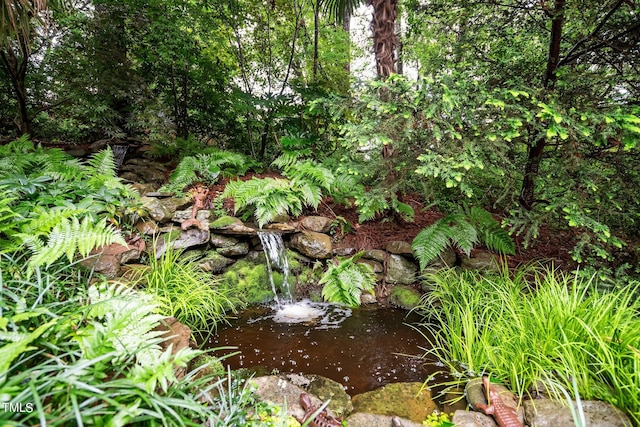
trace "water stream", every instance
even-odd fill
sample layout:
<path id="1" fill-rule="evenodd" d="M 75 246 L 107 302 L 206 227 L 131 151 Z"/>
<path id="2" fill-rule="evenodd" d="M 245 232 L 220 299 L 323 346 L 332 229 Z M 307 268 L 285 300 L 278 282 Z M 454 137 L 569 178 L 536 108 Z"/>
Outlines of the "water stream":
<path id="1" fill-rule="evenodd" d="M 289 270 L 288 258 L 281 234 L 276 232 L 270 232 L 258 231 L 257 234 L 263 247 L 267 262 L 266 262 L 271 285 L 274 295 L 274 300 L 276 307 L 280 309 L 286 304 L 290 304 L 294 302 L 294 297 L 289 280 Z M 283 274 L 282 294 L 279 298 L 273 278 L 273 267 L 277 267 Z"/>
<path id="2" fill-rule="evenodd" d="M 128 150 L 128 145 L 124 144 L 115 144 L 110 146 L 113 153 L 115 166 L 116 166 L 116 170 L 119 170 L 123 163 Z"/>

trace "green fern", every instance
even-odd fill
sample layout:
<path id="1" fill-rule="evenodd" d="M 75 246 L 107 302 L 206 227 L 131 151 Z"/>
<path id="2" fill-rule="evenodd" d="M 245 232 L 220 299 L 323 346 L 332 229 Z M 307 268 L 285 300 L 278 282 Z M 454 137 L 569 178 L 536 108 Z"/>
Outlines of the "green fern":
<path id="1" fill-rule="evenodd" d="M 320 280 L 319 283 L 324 285 L 322 291 L 322 296 L 324 300 L 328 302 L 342 304 L 351 307 L 358 307 L 360 304 L 360 299 L 362 292 L 368 292 L 372 293 L 376 282 L 375 274 L 372 267 L 368 264 L 356 262 L 363 254 L 362 252 L 350 258 L 342 259 L 336 264 L 330 265 L 325 273 Z"/>
<path id="2" fill-rule="evenodd" d="M 114 157 L 113 152 L 110 146 L 108 146 L 103 150 L 102 150 L 91 157 L 88 162 L 87 172 L 97 175 L 102 175 L 114 177 L 117 175 L 116 170 L 116 166 Z"/>
<path id="3" fill-rule="evenodd" d="M 515 254 L 515 245 L 506 230 L 502 229 L 499 223 L 493 219 L 490 213 L 481 208 L 474 207 L 461 214 L 452 214 L 440 219 L 435 223 L 419 232 L 411 244 L 422 270 L 440 256 L 449 245 L 455 245 L 468 256 L 473 248 L 479 243 L 483 243 L 489 249 L 504 254 Z"/>
<path id="4" fill-rule="evenodd" d="M 193 156 L 184 157 L 170 176 L 169 183 L 163 186 L 160 190 L 180 193 L 187 187 L 192 184 L 198 182 L 203 182 L 206 184 L 211 184 L 215 182 L 220 174 L 225 177 L 243 175 L 254 162 L 250 161 L 247 157 L 241 154 L 210 148 L 204 153 Z"/>
<path id="5" fill-rule="evenodd" d="M 58 218 L 58 222 L 46 236 L 46 243 L 36 235 L 20 233 L 15 235 L 28 247 L 33 254 L 27 263 L 28 271 L 32 272 L 37 268 L 43 266 L 47 267 L 65 255 L 70 263 L 78 252 L 83 256 L 87 257 L 93 248 L 115 243 L 127 244 L 112 226 L 107 226 L 104 218 L 95 223 L 88 215 L 81 222 L 76 215 L 66 219 L 66 215 L 62 215 Z"/>
<path id="6" fill-rule="evenodd" d="M 278 215 L 289 214 L 296 216 L 301 214 L 304 206 L 311 206 L 317 208 L 322 199 L 322 192 L 320 187 L 314 182 L 307 181 L 302 178 L 291 180 L 267 177 L 262 179 L 256 178 L 246 181 L 232 181 L 227 184 L 221 198 L 233 198 L 235 203 L 235 213 L 242 211 L 248 211 L 253 214 L 260 228 L 270 222 Z"/>
<path id="7" fill-rule="evenodd" d="M 453 218 L 449 216 L 438 221 L 430 226 L 423 229 L 417 234 L 412 243 L 412 248 L 420 264 L 420 268 L 423 269 L 433 261 L 439 257 L 451 243 L 449 235 L 450 222 Z"/>
<path id="8" fill-rule="evenodd" d="M 299 182 L 303 182 L 329 190 L 334 180 L 334 174 L 328 169 L 311 161 L 304 161 L 306 162 L 296 163 L 290 165 L 284 169 L 283 174 L 292 181 Z"/>
<path id="9" fill-rule="evenodd" d="M 371 191 L 355 197 L 355 204 L 358 209 L 359 216 L 358 220 L 360 223 L 372 220 L 379 214 L 385 211 L 389 206 L 387 199 L 383 193 L 379 191 Z"/>

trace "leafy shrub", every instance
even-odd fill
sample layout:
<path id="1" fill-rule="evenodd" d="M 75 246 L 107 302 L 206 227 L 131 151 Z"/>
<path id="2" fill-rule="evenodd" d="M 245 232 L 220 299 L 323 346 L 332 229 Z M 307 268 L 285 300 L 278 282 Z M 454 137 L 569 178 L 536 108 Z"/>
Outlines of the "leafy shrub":
<path id="1" fill-rule="evenodd" d="M 200 402 L 216 384 L 209 384 L 214 378 L 210 376 L 196 376 L 198 371 L 188 372 L 181 380 L 176 377 L 175 368 L 184 368 L 200 351 L 185 348 L 173 355 L 171 349 L 161 350 L 158 332 L 153 331 L 160 317 L 154 311 L 156 306 L 150 296 L 140 294 L 119 284 L 101 283 L 84 288 L 81 283 L 68 283 L 74 285 L 68 300 L 47 302 L 47 293 L 65 284 L 42 280 L 50 277 L 46 272 L 36 275 L 36 282 L 14 279 L 6 273 L 16 265 L 5 258 L 0 265 L 2 284 L 0 291 L 3 307 L 0 325 L 0 394 L 2 402 L 25 408 L 23 412 L 1 411 L 0 419 L 3 425 L 36 424 L 55 426 L 88 424 L 120 425 L 142 423 L 169 425 L 191 425 L 195 422 L 204 423 L 211 419 L 212 408 Z"/>
<path id="2" fill-rule="evenodd" d="M 363 291 L 372 293 L 376 282 L 376 278 L 373 269 L 370 265 L 356 262 L 362 256 L 362 252 L 350 258 L 345 258 L 330 266 L 318 283 L 324 285 L 322 291 L 322 296 L 325 301 L 355 307 L 360 306 L 360 297 Z"/>
<path id="3" fill-rule="evenodd" d="M 296 216 L 301 214 L 304 206 L 311 206 L 316 209 L 322 199 L 322 189 L 313 182 L 300 178 L 291 179 L 269 178 L 253 178 L 248 181 L 232 181 L 228 183 L 220 197 L 233 199 L 235 203 L 235 213 L 245 210 L 253 214 L 260 227 L 270 222 L 279 215 L 290 214 Z"/>
<path id="4" fill-rule="evenodd" d="M 181 193 L 185 188 L 194 183 L 199 182 L 209 185 L 215 182 L 220 174 L 225 177 L 231 177 L 245 174 L 248 169 L 256 163 L 241 154 L 212 148 L 207 148 L 205 152 L 192 156 L 187 156 L 183 158 L 170 176 L 169 183 L 163 186 L 160 190 Z"/>
<path id="5" fill-rule="evenodd" d="M 514 244 L 507 231 L 501 228 L 499 223 L 492 217 L 490 213 L 481 208 L 473 207 L 466 213 L 458 214 L 451 214 L 442 218 L 435 223 L 419 232 L 413 241 L 412 246 L 422 270 L 452 244 L 456 245 L 468 255 L 476 244 L 483 243 L 490 249 L 505 254 L 513 254 L 515 250 Z"/>
<path id="6" fill-rule="evenodd" d="M 39 266 L 48 266 L 65 254 L 70 262 L 78 251 L 84 257 L 95 247 L 112 243 L 125 243 L 118 232 L 106 221 L 121 222 L 126 218 L 135 216 L 137 192 L 122 183 L 116 175 L 113 154 L 109 148 L 96 154 L 86 163 L 82 163 L 58 149 L 44 149 L 33 145 L 27 138 L 23 137 L 0 148 L 0 189 L 6 196 L 0 204 L 0 232 L 4 238 L 0 240 L 0 250 L 11 252 L 27 249 L 32 255 L 27 267 L 32 271 Z"/>
<path id="7" fill-rule="evenodd" d="M 529 267 L 512 272 L 506 270 L 500 275 L 481 275 L 475 272 L 458 273 L 454 270 L 445 270 L 429 275 L 430 292 L 425 295 L 419 310 L 425 317 L 424 328 L 428 330 L 429 352 L 445 363 L 454 378 L 467 378 L 489 373 L 494 377 L 508 382 L 517 393 L 525 395 L 530 386 L 541 380 L 557 398 L 562 398 L 562 390 L 574 390 L 573 382 L 577 383 L 577 391 L 583 399 L 605 400 L 627 412 L 636 422 L 640 421 L 640 397 L 629 390 L 640 390 L 640 302 L 637 298 L 639 283 L 609 292 L 599 291 L 596 281 L 583 279 L 578 276 L 541 268 Z"/>

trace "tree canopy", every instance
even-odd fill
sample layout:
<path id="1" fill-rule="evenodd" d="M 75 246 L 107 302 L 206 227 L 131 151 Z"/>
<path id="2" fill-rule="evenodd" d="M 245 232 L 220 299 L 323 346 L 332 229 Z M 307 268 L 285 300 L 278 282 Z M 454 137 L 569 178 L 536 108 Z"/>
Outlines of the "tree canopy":
<path id="1" fill-rule="evenodd" d="M 37 139 L 74 143 L 104 138 L 135 138 L 161 145 L 195 142 L 243 152 L 265 162 L 285 154 L 314 159 L 359 181 L 354 188 L 370 188 L 377 197 L 355 199 L 368 219 L 375 210 L 398 207 L 398 192 L 416 191 L 436 205 L 480 204 L 503 216 L 512 231 L 531 240 L 543 223 L 573 228 L 581 236 L 573 258 L 584 263 L 594 259 L 617 260 L 617 267 L 632 271 L 639 231 L 640 200 L 634 188 L 639 184 L 640 88 L 639 58 L 640 4 L 626 0 L 588 1 L 565 0 L 492 2 L 472 0 L 288 1 L 278 0 L 180 1 L 98 0 L 79 2 L 8 0 L 1 4 L 0 134 L 7 139 L 26 133 Z M 349 17 L 358 6 L 371 12 L 369 52 L 360 51 L 348 30 Z M 353 71 L 352 62 L 357 59 L 375 61 L 378 77 L 370 80 Z"/>

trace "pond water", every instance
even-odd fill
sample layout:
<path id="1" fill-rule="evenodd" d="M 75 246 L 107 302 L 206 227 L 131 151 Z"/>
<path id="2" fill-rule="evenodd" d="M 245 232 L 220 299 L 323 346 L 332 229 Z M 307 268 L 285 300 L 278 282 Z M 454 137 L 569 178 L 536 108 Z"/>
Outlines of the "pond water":
<path id="1" fill-rule="evenodd" d="M 418 358 L 425 352 L 418 347 L 426 345 L 426 339 L 417 331 L 406 324 L 420 321 L 418 317 L 407 317 L 407 312 L 389 308 L 360 308 L 351 310 L 323 303 L 303 302 L 276 310 L 267 307 L 251 309 L 242 313 L 227 326 L 220 325 L 216 334 L 209 339 L 208 347 L 235 346 L 241 353 L 223 361 L 233 369 L 258 367 L 281 373 L 291 372 L 321 375 L 342 383 L 347 393 L 353 395 L 376 389 L 388 383 L 411 381 L 423 381 L 429 376 L 424 359 Z M 215 353 L 219 355 L 233 352 L 229 350 Z"/>

